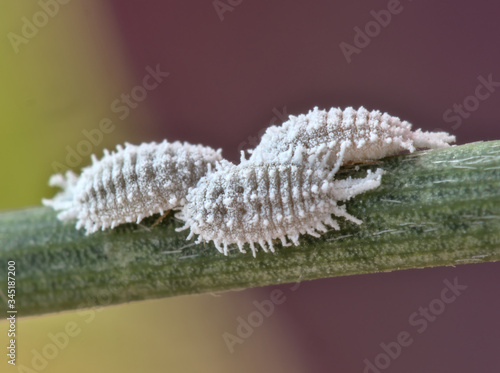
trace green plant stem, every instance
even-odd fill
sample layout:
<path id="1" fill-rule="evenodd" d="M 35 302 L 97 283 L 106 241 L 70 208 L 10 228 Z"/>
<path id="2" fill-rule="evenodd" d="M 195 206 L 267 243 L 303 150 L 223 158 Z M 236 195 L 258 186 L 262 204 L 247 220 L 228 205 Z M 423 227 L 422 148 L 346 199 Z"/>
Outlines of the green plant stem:
<path id="1" fill-rule="evenodd" d="M 170 216 L 157 226 L 152 226 L 157 217 L 148 218 L 139 225 L 127 224 L 115 229 L 86 236 L 74 228 L 74 222 L 60 222 L 51 209 L 39 207 L 0 214 L 0 268 L 1 312 L 7 309 L 7 262 L 12 259 L 16 264 L 16 307 L 21 315 L 31 315 L 145 299 L 259 286 L 327 277 L 425 267 L 496 261 L 500 259 L 500 140 L 390 157 L 373 163 L 343 168 L 338 174 L 339 178 L 365 176 L 367 169 L 383 168 L 386 172 L 380 187 L 347 202 L 347 211 L 365 222 L 360 226 L 340 219 L 341 230 L 328 232 L 319 238 L 301 236 L 301 246 L 283 247 L 276 245 L 276 254 L 259 252 L 256 259 L 233 248 L 227 257 L 220 254 L 212 244 L 196 244 L 186 241 L 187 232 L 176 233 L 174 229 L 182 224 Z"/>

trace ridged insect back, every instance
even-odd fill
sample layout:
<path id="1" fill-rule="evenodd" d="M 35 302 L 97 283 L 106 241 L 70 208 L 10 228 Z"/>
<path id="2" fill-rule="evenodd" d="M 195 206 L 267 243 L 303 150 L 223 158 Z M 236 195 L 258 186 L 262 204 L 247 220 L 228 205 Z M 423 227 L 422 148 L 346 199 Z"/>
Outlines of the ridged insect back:
<path id="1" fill-rule="evenodd" d="M 327 111 L 315 108 L 306 114 L 291 117 L 280 126 L 272 126 L 267 129 L 257 147 L 250 151 L 251 155 L 250 160 L 255 163 L 265 163 L 280 159 L 280 163 L 293 163 L 300 164 L 304 158 L 311 156 L 323 157 L 325 152 L 330 151 L 333 155 L 328 161 L 332 166 L 338 159 L 335 155 L 341 151 L 341 147 L 345 146 L 344 163 L 351 163 L 382 158 L 406 150 L 412 152 L 417 148 L 437 148 L 449 146 L 449 143 L 455 141 L 455 137 L 443 132 L 433 132 L 411 131 L 411 124 L 398 118 L 376 110 L 370 112 L 361 106 L 357 111 L 351 107 L 345 109 L 333 108 Z"/>
<path id="2" fill-rule="evenodd" d="M 254 255 L 256 252 L 255 243 L 259 244 L 265 251 L 274 251 L 273 240 L 279 239 L 285 246 L 289 245 L 287 238 L 297 245 L 300 234 L 320 235 L 316 232 L 326 232 L 326 224 L 338 230 L 338 225 L 331 217 L 331 213 L 360 224 L 360 221 L 348 214 L 343 206 L 338 206 L 336 197 L 348 199 L 358 193 L 336 193 L 335 184 L 331 170 L 322 167 L 310 168 L 304 165 L 261 164 L 257 165 L 247 162 L 239 165 L 225 164 L 214 172 L 202 178 L 196 188 L 192 189 L 186 198 L 188 202 L 177 216 L 186 221 L 186 225 L 178 230 L 191 228 L 190 238 L 195 234 L 199 235 L 198 241 L 213 241 L 220 252 L 227 254 L 229 245 L 237 244 L 240 251 L 244 252 L 243 244 L 248 243 Z M 370 174 L 366 177 L 373 182 L 371 188 L 380 184 L 381 171 L 375 174 Z"/>
<path id="3" fill-rule="evenodd" d="M 148 143 L 137 145 L 126 144 L 125 147 L 117 146 L 116 152 L 104 151 L 104 157 L 100 160 L 93 156 L 93 164 L 83 169 L 81 176 L 77 178 L 74 173 L 68 172 L 65 178 L 61 175 L 54 175 L 51 180 L 51 185 L 63 187 L 63 191 L 51 200 L 44 200 L 44 204 L 51 206 L 60 211 L 59 218 L 64 219 L 77 218 L 77 228 L 85 227 L 87 233 L 92 233 L 100 229 L 104 229 L 128 222 L 139 222 L 145 217 L 173 209 L 179 209 L 185 202 L 185 198 L 189 188 L 193 187 L 208 170 L 209 165 L 215 166 L 215 162 L 222 159 L 220 150 L 216 151 L 208 147 L 177 142 L 171 143 L 164 141 L 160 143 Z"/>

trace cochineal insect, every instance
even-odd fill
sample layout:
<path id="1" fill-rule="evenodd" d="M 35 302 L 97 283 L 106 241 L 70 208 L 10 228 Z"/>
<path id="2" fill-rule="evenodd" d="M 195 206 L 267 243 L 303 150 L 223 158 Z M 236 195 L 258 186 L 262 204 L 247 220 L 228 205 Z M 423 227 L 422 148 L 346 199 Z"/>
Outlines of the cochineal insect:
<path id="1" fill-rule="evenodd" d="M 176 216 L 186 222 L 179 230 L 190 228 L 188 239 L 197 234 L 199 243 L 213 241 L 219 251 L 227 255 L 229 245 L 236 244 L 241 252 L 245 252 L 244 244 L 248 243 L 254 256 L 256 255 L 255 243 L 259 244 L 264 251 L 274 251 L 273 240 L 279 239 L 284 247 L 289 245 L 288 239 L 295 245 L 299 245 L 299 235 L 306 233 L 319 238 L 319 232 L 327 232 L 325 224 L 339 230 L 339 224 L 332 218 L 332 214 L 360 224 L 360 220 L 347 213 L 344 206 L 339 206 L 337 202 L 347 200 L 361 193 L 380 186 L 382 170 L 378 169 L 375 173 L 369 172 L 365 178 L 356 179 L 334 180 L 335 171 L 312 164 L 296 165 L 272 163 L 268 164 L 256 164 L 245 162 L 237 166 L 226 162 L 221 164 L 215 172 L 211 172 L 201 179 L 196 188 L 191 189 L 187 197 L 187 203 Z"/>
<path id="2" fill-rule="evenodd" d="M 256 163 L 266 163 L 278 160 L 282 163 L 303 164 L 303 158 L 312 157 L 329 165 L 353 163 L 379 159 L 407 150 L 413 152 L 417 148 L 435 148 L 448 147 L 449 143 L 455 141 L 455 137 L 445 132 L 424 132 L 419 129 L 415 131 L 411 130 L 411 124 L 396 117 L 376 110 L 369 111 L 362 107 L 356 110 L 350 107 L 343 110 L 339 108 L 332 108 L 328 110 L 320 110 L 316 107 L 306 114 L 291 117 L 280 126 L 272 126 L 267 129 L 257 147 L 251 151 L 250 161 Z"/>
<path id="3" fill-rule="evenodd" d="M 52 175 L 49 185 L 60 187 L 64 190 L 50 200 L 44 199 L 43 203 L 59 211 L 58 218 L 62 220 L 77 219 L 76 229 L 84 227 L 88 234 L 124 223 L 133 222 L 139 223 L 144 217 L 182 207 L 189 188 L 194 187 L 202 176 L 222 158 L 221 151 L 199 145 L 178 142 L 170 143 L 166 141 L 159 143 L 144 143 L 137 146 L 126 143 L 125 147 L 117 146 L 117 151 L 111 153 L 105 150 L 103 159 L 98 160 L 94 155 L 92 158 L 93 164 L 83 169 L 80 177 L 69 170 L 65 176 L 61 174 Z"/>

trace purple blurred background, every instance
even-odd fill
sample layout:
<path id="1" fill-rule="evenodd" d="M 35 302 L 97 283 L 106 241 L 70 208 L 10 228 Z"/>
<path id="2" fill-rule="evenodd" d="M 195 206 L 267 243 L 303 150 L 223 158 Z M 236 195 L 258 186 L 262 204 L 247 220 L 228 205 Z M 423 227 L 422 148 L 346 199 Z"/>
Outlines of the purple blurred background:
<path id="1" fill-rule="evenodd" d="M 459 143 L 500 138 L 500 82 L 500 3 L 492 1 L 297 1 L 169 1 L 129 2 L 114 0 L 112 4 L 122 39 L 138 80 L 144 76 L 144 67 L 158 64 L 171 74 L 147 101 L 155 115 L 144 136 L 154 133 L 157 139 L 182 140 L 223 148 L 225 157 L 233 161 L 239 159 L 239 150 L 253 147 L 260 131 L 271 123 L 281 124 L 283 115 L 304 113 L 313 107 L 358 106 L 385 111 L 409 121 L 417 128 L 448 131 L 456 135 Z M 288 298 L 265 323 L 286 322 L 287 338 L 294 338 L 308 372 L 363 372 L 366 358 L 373 363 L 382 349 L 379 344 L 393 342 L 401 331 L 409 331 L 414 340 L 383 372 L 498 372 L 500 365 L 499 343 L 500 339 L 500 263 L 494 263 L 328 279 L 303 283 L 294 293 L 286 286 L 261 288 L 223 295 L 228 302 L 240 302 L 253 312 L 252 299 L 264 300 L 274 288 L 281 288 Z M 410 315 L 440 296 L 445 278 L 452 282 L 455 277 L 468 288 L 420 335 L 408 320 Z M 271 356 L 273 348 L 256 331 L 247 344 L 262 345 L 262 356 Z M 387 23 L 385 27 L 374 25 L 374 16 Z M 354 28 L 373 34 L 368 40 Z M 236 352 L 244 355 L 246 345 L 242 345 Z M 356 53 L 343 52 L 342 46 Z M 393 11 L 389 21 L 387 8 Z M 494 82 L 484 86 L 488 79 Z"/>

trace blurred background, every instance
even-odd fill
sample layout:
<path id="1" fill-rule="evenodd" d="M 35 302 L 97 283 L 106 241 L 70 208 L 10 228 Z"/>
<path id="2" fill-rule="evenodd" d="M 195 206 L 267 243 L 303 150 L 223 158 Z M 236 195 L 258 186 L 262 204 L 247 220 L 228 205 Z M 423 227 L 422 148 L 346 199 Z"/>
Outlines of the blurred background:
<path id="1" fill-rule="evenodd" d="M 49 175 L 69 168 L 77 170 L 89 163 L 89 155 L 125 142 L 138 143 L 164 139 L 189 141 L 223 149 L 224 157 L 237 162 L 240 150 L 254 147 L 266 126 L 283 122 L 289 114 L 306 113 L 311 107 L 351 106 L 378 109 L 400 117 L 425 130 L 443 130 L 456 134 L 459 144 L 474 141 L 500 139 L 500 3 L 492 1 L 348 1 L 222 0 L 108 1 L 27 0 L 3 3 L 0 19 L 0 155 L 1 163 L 0 210 L 36 205 L 56 192 L 47 186 Z M 382 370 L 396 372 L 497 372 L 500 366 L 498 350 L 500 339 L 500 263 L 335 278 L 240 291 L 141 302 L 99 309 L 92 316 L 71 312 L 24 319 L 18 322 L 18 366 L 11 368 L 2 353 L 1 372 L 106 372 L 110 371 L 239 372 L 269 371 L 286 372 L 376 372 L 377 356 L 403 331 L 410 331 L 415 340 Z M 468 288 L 419 334 L 409 323 L 410 316 L 440 296 L 445 280 L 455 280 Z M 238 324 L 256 309 L 253 302 L 267 300 L 274 289 L 281 289 L 287 299 L 248 336 L 237 343 L 228 343 L 228 335 L 237 336 Z M 82 332 L 45 365 L 32 359 L 70 322 L 76 322 Z M 7 323 L 0 321 L 0 346 L 7 345 Z"/>

